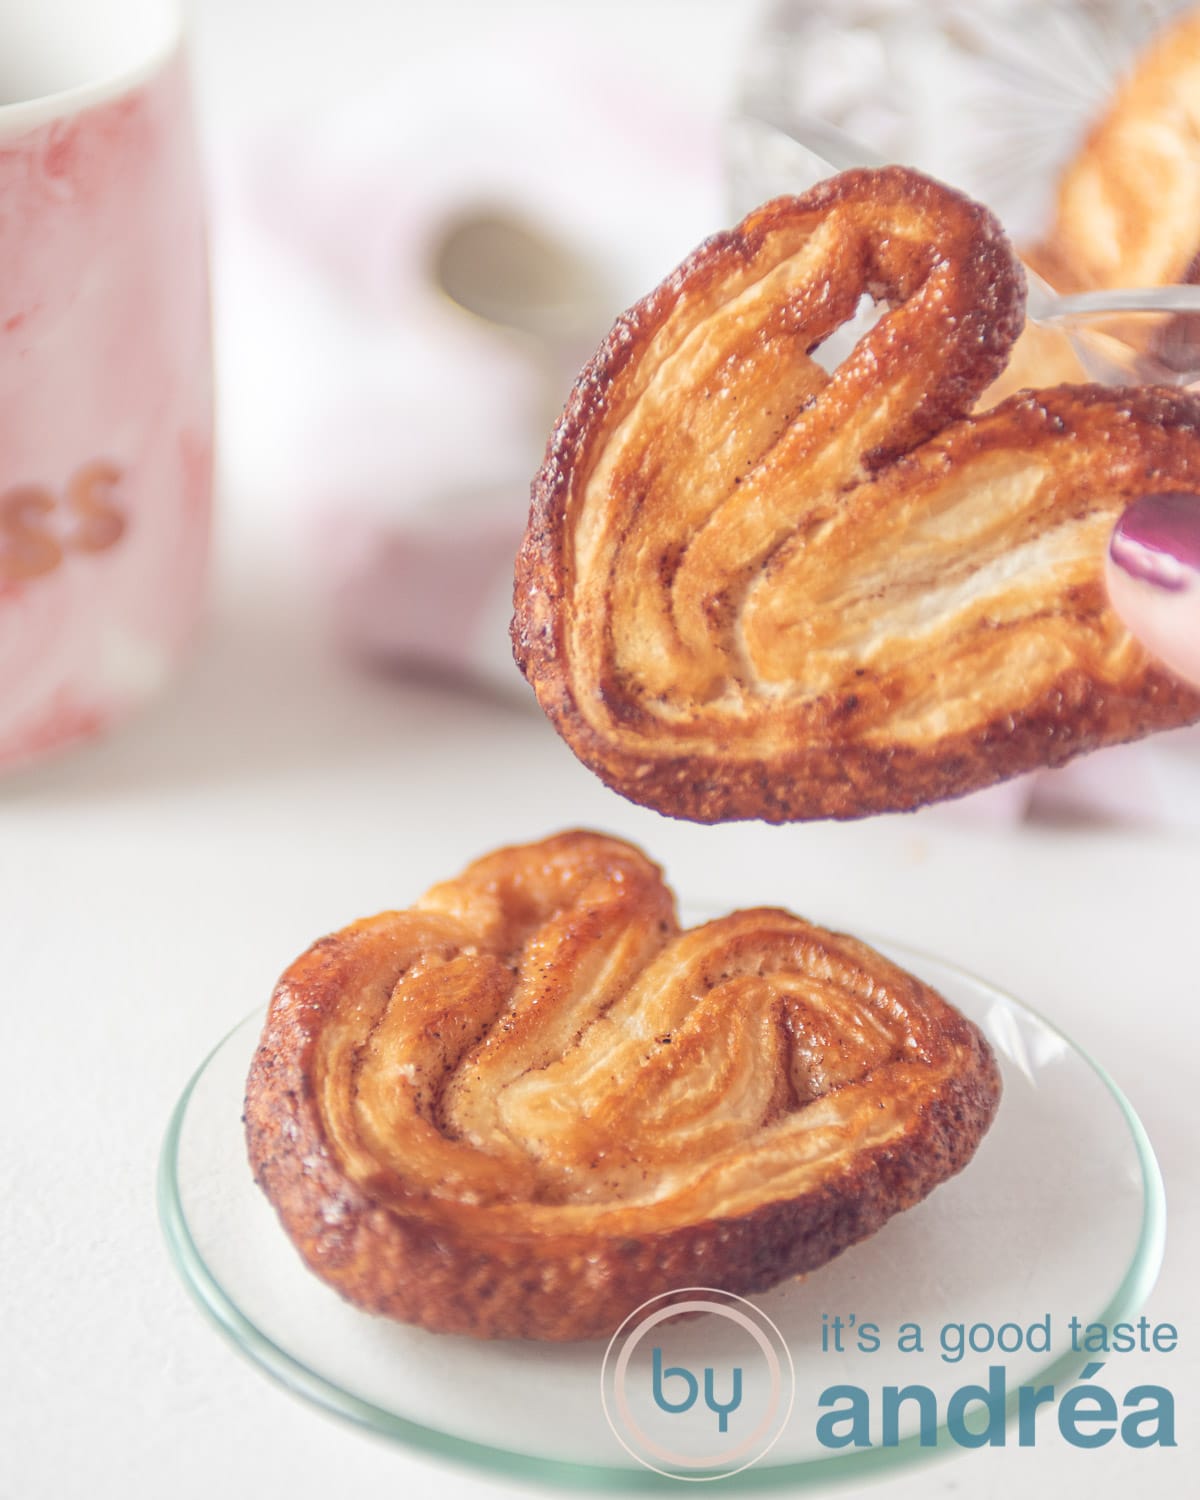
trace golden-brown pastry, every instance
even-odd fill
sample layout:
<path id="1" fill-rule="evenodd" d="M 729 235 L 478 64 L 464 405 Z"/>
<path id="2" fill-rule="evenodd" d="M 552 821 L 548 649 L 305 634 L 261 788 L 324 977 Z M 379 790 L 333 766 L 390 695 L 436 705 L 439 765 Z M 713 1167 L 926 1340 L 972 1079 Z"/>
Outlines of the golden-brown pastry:
<path id="1" fill-rule="evenodd" d="M 580 758 L 618 792 L 667 814 L 699 820 L 847 817 L 915 807 L 1200 716 L 1200 697 L 1157 668 L 1108 607 L 1101 575 L 1109 530 L 1131 497 L 1151 490 L 1200 488 L 1200 400 L 1173 392 L 1073 387 L 1024 394 L 974 419 L 965 415 L 1003 365 L 1022 322 L 1023 277 L 997 224 L 981 206 L 907 169 L 843 173 L 801 197 L 774 201 L 705 244 L 654 292 L 624 315 L 576 384 L 535 481 L 529 527 L 516 567 L 514 653 L 549 717 Z M 852 314 L 864 293 L 890 308 L 830 377 L 810 352 Z"/>
<path id="2" fill-rule="evenodd" d="M 358 922 L 312 947 L 280 979 L 248 1081 L 245 1122 L 253 1172 L 310 1267 L 358 1306 L 431 1329 L 475 1335 L 559 1340 L 608 1335 L 646 1298 L 696 1284 L 752 1293 L 814 1268 L 874 1231 L 967 1163 L 991 1121 L 1001 1087 L 993 1056 L 977 1030 L 933 991 L 859 942 L 818 929 L 781 910 L 749 909 L 682 933 L 660 871 L 632 845 L 576 831 L 487 856 L 407 909 Z"/>

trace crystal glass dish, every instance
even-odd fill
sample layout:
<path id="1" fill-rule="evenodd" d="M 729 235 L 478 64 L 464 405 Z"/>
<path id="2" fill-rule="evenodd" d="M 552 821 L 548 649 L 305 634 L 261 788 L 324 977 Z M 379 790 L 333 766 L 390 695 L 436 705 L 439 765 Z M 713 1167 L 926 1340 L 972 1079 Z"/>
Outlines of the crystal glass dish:
<path id="1" fill-rule="evenodd" d="M 898 163 L 917 168 L 966 192 L 993 209 L 1020 253 L 1042 264 L 1039 243 L 1051 227 L 1059 178 L 1142 51 L 1171 20 L 1195 8 L 1188 0 L 985 0 L 968 8 L 950 0 L 849 0 L 835 8 L 807 0 L 775 0 L 750 42 L 725 140 L 727 194 L 734 219 L 776 195 L 795 194 L 846 168 Z M 1051 386 L 1064 381 L 1125 385 L 1200 386 L 1200 287 L 1174 285 L 1085 290 L 1063 297 L 1028 264 L 1028 321 L 1038 332 L 1005 395 L 1020 385 Z M 883 311 L 865 297 L 857 318 L 834 334 L 815 354 L 825 368 L 834 368 Z"/>
<path id="2" fill-rule="evenodd" d="M 916 167 L 989 204 L 1018 244 L 1036 237 L 1047 227 L 1056 178 L 1140 49 L 1170 18 L 1191 8 L 1191 0 L 962 0 L 841 0 L 835 7 L 816 0 L 775 0 L 748 47 L 728 143 L 730 188 L 737 216 L 774 194 L 800 191 L 833 170 L 892 161 Z"/>
<path id="3" fill-rule="evenodd" d="M 919 1379 L 934 1388 L 941 1412 L 951 1391 L 983 1379 L 994 1354 L 968 1352 L 956 1363 L 882 1349 L 866 1358 L 820 1351 L 821 1314 L 847 1310 L 891 1328 L 904 1319 L 933 1330 L 946 1322 L 1033 1322 L 1051 1314 L 1056 1331 L 1071 1317 L 1110 1324 L 1133 1317 L 1157 1278 L 1164 1245 L 1165 1211 L 1160 1173 L 1142 1125 L 1110 1077 L 1055 1028 L 1019 1002 L 943 961 L 882 942 L 884 951 L 934 986 L 985 1030 L 1001 1062 L 1005 1092 L 995 1124 L 967 1170 L 863 1243 L 811 1275 L 753 1299 L 784 1333 L 796 1373 L 797 1406 L 783 1436 L 759 1464 L 726 1483 L 743 1488 L 790 1488 L 886 1470 L 953 1450 L 943 1431 L 936 1447 L 920 1447 L 914 1418 L 896 1446 L 830 1453 L 814 1437 L 815 1394 L 842 1380 L 875 1389 Z M 244 1355 L 296 1394 L 398 1443 L 503 1475 L 600 1490 L 669 1488 L 678 1482 L 642 1468 L 620 1446 L 605 1420 L 600 1397 L 602 1344 L 482 1343 L 392 1324 L 349 1306 L 305 1268 L 250 1175 L 240 1124 L 244 1083 L 264 1017 L 259 1008 L 223 1039 L 189 1083 L 169 1124 L 160 1163 L 159 1211 L 172 1259 L 201 1308 Z M 1084 1364 L 1057 1341 L 1048 1353 L 1004 1355 L 1009 1391 L 1026 1382 L 1065 1385 Z M 702 1319 L 706 1350 L 723 1336 L 720 1320 Z"/>

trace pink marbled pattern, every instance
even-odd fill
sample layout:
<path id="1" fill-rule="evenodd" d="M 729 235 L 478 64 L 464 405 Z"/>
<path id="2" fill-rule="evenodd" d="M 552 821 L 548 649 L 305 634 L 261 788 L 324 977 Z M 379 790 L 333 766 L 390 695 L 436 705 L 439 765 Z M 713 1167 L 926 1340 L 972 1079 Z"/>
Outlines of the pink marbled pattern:
<path id="1" fill-rule="evenodd" d="M 0 134 L 0 767 L 32 759 L 103 729 L 160 685 L 197 621 L 208 554 L 212 458 L 210 323 L 201 194 L 183 59 L 176 53 L 152 78 L 117 97 L 16 136 Z M 91 551 L 81 517 L 67 499 L 72 478 L 99 460 L 118 466 L 120 477 L 108 498 L 125 520 L 119 538 Z M 37 486 L 54 504 L 33 520 L 62 550 L 56 567 L 25 577 L 4 499 L 22 486 Z"/>

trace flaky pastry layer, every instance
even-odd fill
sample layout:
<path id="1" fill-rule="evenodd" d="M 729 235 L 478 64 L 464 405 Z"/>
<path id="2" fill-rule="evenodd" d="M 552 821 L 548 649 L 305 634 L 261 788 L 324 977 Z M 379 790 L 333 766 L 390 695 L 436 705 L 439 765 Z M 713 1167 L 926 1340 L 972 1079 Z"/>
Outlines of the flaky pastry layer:
<path id="1" fill-rule="evenodd" d="M 1200 698 L 1152 664 L 1106 604 L 1102 563 L 1111 524 L 1137 493 L 1200 486 L 1200 400 L 1173 392 L 1072 387 L 1023 394 L 976 418 L 964 415 L 1002 367 L 1022 323 L 1023 277 L 997 224 L 982 207 L 909 170 L 846 172 L 799 198 L 777 200 L 706 244 L 620 321 L 576 385 L 538 474 L 515 582 L 514 652 L 548 716 L 579 757 L 618 792 L 665 813 L 696 820 L 842 818 L 915 807 L 1200 716 Z M 831 376 L 810 353 L 852 314 L 865 294 L 890 308 Z"/>
<path id="2" fill-rule="evenodd" d="M 632 845 L 578 831 L 488 855 L 407 909 L 358 922 L 313 946 L 280 979 L 248 1080 L 245 1119 L 254 1174 L 310 1267 L 358 1306 L 431 1329 L 472 1335 L 561 1340 L 609 1335 L 646 1298 L 697 1284 L 753 1293 L 821 1265 L 921 1198 L 967 1163 L 991 1120 L 1001 1089 L 995 1061 L 979 1032 L 934 992 L 863 944 L 770 908 L 742 911 L 683 933 L 661 872 Z"/>

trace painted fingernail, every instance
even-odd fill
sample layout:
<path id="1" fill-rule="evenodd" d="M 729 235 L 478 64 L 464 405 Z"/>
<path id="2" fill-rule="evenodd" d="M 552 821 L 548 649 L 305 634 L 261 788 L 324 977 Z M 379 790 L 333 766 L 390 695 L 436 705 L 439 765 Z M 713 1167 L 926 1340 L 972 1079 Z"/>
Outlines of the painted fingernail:
<path id="1" fill-rule="evenodd" d="M 1113 533 L 1110 545 L 1110 555 L 1113 563 L 1134 578 L 1169 592 L 1180 592 L 1200 583 L 1200 494 L 1183 491 L 1172 491 L 1147 495 L 1136 500 L 1126 509 Z"/>

